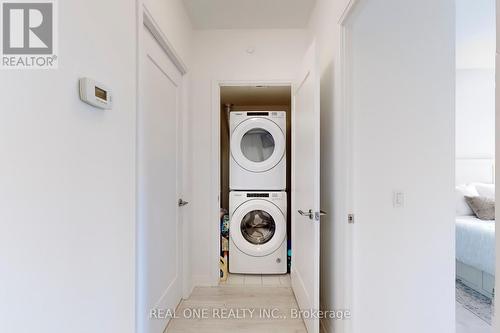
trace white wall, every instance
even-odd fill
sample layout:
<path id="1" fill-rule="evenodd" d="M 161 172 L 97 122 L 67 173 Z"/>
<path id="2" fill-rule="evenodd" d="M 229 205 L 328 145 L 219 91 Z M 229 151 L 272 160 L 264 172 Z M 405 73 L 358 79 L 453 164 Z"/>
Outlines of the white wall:
<path id="1" fill-rule="evenodd" d="M 2 293 L 0 304 L 0 332 L 26 332 L 113 332 L 134 333 L 135 271 L 135 206 L 136 2 L 132 0 L 84 1 L 59 1 L 59 69 L 48 71 L 2 71 L 0 78 L 0 107 L 1 112 L 0 131 L 1 171 L 0 202 L 0 282 Z M 80 76 L 89 76 L 109 85 L 114 91 L 115 109 L 108 111 L 97 110 L 79 101 L 77 81 Z M 173 41 L 182 54 L 188 54 L 183 37 Z M 178 33 L 184 26 L 174 25 L 167 28 L 166 34 Z M 159 18 L 172 8 L 168 7 L 154 12 Z"/>
<path id="2" fill-rule="evenodd" d="M 217 151 L 211 151 L 212 127 L 212 112 L 219 113 L 219 108 L 212 110 L 212 88 L 215 80 L 294 80 L 295 71 L 303 56 L 307 43 L 306 32 L 302 30 L 202 30 L 195 32 L 193 55 L 191 99 L 191 115 L 193 123 L 193 192 L 194 196 L 193 237 L 191 245 L 193 274 L 195 284 L 215 284 L 213 272 L 219 267 L 212 249 L 217 241 L 213 232 L 218 227 L 219 221 L 213 219 L 214 208 L 218 205 L 211 196 L 211 185 L 218 186 L 218 179 L 213 179 L 220 171 L 211 169 L 211 164 L 217 156 Z M 246 53 L 247 47 L 253 47 L 256 51 L 252 54 Z"/>
<path id="3" fill-rule="evenodd" d="M 456 153 L 457 157 L 491 157 L 495 156 L 495 69 L 457 69 L 456 76 Z"/>
<path id="4" fill-rule="evenodd" d="M 389 96 L 408 96 L 412 101 L 390 97 L 372 99 L 369 109 L 376 113 L 378 117 L 369 117 L 373 129 L 368 128 L 366 134 L 372 139 L 371 152 L 364 152 L 373 158 L 368 165 L 384 169 L 384 178 L 378 177 L 379 171 L 368 171 L 367 193 L 372 193 L 368 220 L 360 218 L 356 209 L 356 224 L 363 223 L 373 226 L 372 233 L 354 234 L 367 239 L 356 239 L 357 255 L 354 265 L 353 296 L 345 292 L 350 282 L 346 278 L 343 263 L 345 253 L 346 221 L 346 176 L 342 171 L 345 142 L 342 136 L 345 122 L 340 103 L 340 63 L 339 59 L 340 33 L 337 23 L 348 1 L 318 0 L 310 24 L 310 34 L 317 39 L 321 58 L 322 176 L 322 208 L 333 213 L 322 220 L 321 275 L 321 301 L 323 309 L 337 309 L 350 308 L 353 312 L 352 320 L 323 322 L 329 332 L 338 331 L 350 325 L 354 332 L 453 332 L 454 319 L 453 276 L 453 212 L 452 208 L 453 168 L 453 44 L 453 7 L 451 1 L 432 2 L 390 1 L 358 1 L 360 6 L 364 3 L 371 6 L 366 20 L 356 33 L 365 43 L 366 49 L 358 49 L 368 67 L 364 77 L 376 96 L 386 96 L 388 91 L 395 92 Z M 398 184 L 408 190 L 408 196 L 413 201 L 411 210 L 402 211 L 397 215 L 392 214 L 392 188 Z M 440 185 L 430 193 L 422 186 L 418 186 L 414 179 L 434 180 Z M 415 167 L 424 160 L 432 161 L 432 169 Z M 432 124 L 428 137 L 414 125 L 426 126 Z M 370 244 L 370 239 L 381 240 L 361 254 L 359 249 Z M 385 100 L 395 103 L 392 108 L 384 108 L 381 103 Z M 446 207 L 446 197 L 450 195 L 449 212 Z M 441 202 L 443 206 L 437 206 L 428 202 Z M 415 123 L 407 123 L 404 118 L 411 118 Z M 389 45 L 398 45 L 397 53 Z M 422 153 L 426 157 L 419 161 L 417 157 Z M 430 276 L 442 277 L 430 282 Z M 428 150 L 433 140 L 436 148 Z M 397 68 L 391 65 L 398 60 Z M 433 93 L 430 89 L 437 91 L 442 95 Z M 433 77 L 432 72 L 441 74 Z"/>

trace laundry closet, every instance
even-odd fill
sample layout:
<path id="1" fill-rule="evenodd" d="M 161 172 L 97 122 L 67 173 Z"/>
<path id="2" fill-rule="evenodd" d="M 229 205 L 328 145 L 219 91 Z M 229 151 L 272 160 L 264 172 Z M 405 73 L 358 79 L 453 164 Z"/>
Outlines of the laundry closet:
<path id="1" fill-rule="evenodd" d="M 230 274 L 266 276 L 279 274 L 284 276 L 290 272 L 291 256 L 291 216 L 289 212 L 291 205 L 291 159 L 292 89 L 290 85 L 251 85 L 247 86 L 220 86 L 220 221 L 221 257 L 220 261 L 221 283 L 225 283 Z"/>
<path id="2" fill-rule="evenodd" d="M 205 55 L 199 60 L 218 59 L 219 63 L 206 62 L 204 74 L 193 78 L 194 91 L 201 97 L 191 102 L 196 110 L 210 109 L 210 113 L 198 112 L 203 121 L 198 121 L 195 140 L 198 149 L 194 157 L 196 168 L 193 181 L 197 186 L 194 204 L 195 226 L 193 230 L 194 248 L 201 253 L 199 257 L 193 257 L 197 271 L 195 285 L 260 285 L 290 287 L 300 309 L 319 309 L 320 255 L 320 216 L 325 213 L 320 210 L 320 80 L 315 42 L 310 43 L 306 50 L 299 48 L 291 54 L 279 49 L 280 37 L 275 42 L 267 46 L 268 52 L 241 55 L 234 43 L 226 45 L 223 52 L 209 43 L 196 54 Z M 304 319 L 306 327 L 312 332 L 319 328 L 319 318 Z M 297 59 L 280 73 L 281 61 L 290 61 L 289 55 Z M 241 59 L 240 63 L 233 63 L 233 59 Z M 210 273 L 209 279 L 205 277 L 205 271 Z M 214 57 L 207 57 L 213 52 Z"/>

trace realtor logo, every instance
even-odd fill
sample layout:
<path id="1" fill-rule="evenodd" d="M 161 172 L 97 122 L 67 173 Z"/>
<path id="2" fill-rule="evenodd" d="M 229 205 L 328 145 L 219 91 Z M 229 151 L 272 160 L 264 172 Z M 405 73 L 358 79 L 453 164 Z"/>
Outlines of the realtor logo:
<path id="1" fill-rule="evenodd" d="M 24 69 L 33 68 L 57 68 L 57 63 L 55 30 L 56 14 L 54 0 L 23 2 L 19 0 L 0 0 L 2 11 L 2 57 L 1 68 L 8 68 Z"/>

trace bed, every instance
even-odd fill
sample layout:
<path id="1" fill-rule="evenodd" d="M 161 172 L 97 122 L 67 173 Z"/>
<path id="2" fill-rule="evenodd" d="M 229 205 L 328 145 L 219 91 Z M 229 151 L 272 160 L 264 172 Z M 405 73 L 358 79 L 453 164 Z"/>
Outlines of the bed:
<path id="1" fill-rule="evenodd" d="M 495 281 L 495 220 L 489 221 L 481 220 L 476 217 L 465 202 L 463 195 L 470 195 L 470 187 L 473 187 L 472 191 L 476 191 L 478 185 L 490 184 L 490 193 L 478 193 L 482 196 L 494 196 L 494 160 L 490 158 L 463 158 L 456 161 L 457 207 L 456 211 L 457 215 L 456 220 L 456 278 L 469 287 L 490 298 L 493 297 Z"/>
<path id="2" fill-rule="evenodd" d="M 473 216 L 458 216 L 456 219 L 456 277 L 463 283 L 469 287 L 490 298 L 493 296 L 495 265 L 495 221 L 486 221 L 478 219 Z"/>

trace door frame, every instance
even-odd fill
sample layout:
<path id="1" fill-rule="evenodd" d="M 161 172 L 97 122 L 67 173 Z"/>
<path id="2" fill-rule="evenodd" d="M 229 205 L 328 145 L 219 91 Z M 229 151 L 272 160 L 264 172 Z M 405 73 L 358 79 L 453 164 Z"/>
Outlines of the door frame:
<path id="1" fill-rule="evenodd" d="M 351 79 L 351 54 L 349 45 L 351 39 L 350 29 L 348 25 L 349 20 L 353 13 L 355 8 L 362 0 L 348 0 L 338 20 L 339 39 L 340 43 L 339 47 L 338 68 L 340 68 L 339 75 L 339 84 L 337 88 L 337 94 L 339 97 L 339 105 L 341 124 L 340 128 L 341 148 L 341 166 L 340 170 L 341 178 L 345 180 L 341 184 L 342 189 L 345 194 L 344 198 L 340 198 L 339 206 L 342 216 L 340 223 L 341 229 L 344 236 L 344 253 L 341 266 L 344 270 L 342 285 L 343 289 L 343 306 L 352 311 L 354 286 L 353 281 L 354 276 L 353 267 L 353 238 L 354 234 L 353 225 L 348 223 L 348 214 L 354 213 L 354 201 L 352 188 L 353 182 L 353 155 L 352 151 L 353 147 L 353 122 L 351 102 L 352 92 L 350 88 Z M 353 331 L 351 319 L 342 322 L 342 333 L 349 333 Z M 326 326 L 330 326 L 324 320 L 321 322 Z"/>
<path id="2" fill-rule="evenodd" d="M 499 69 L 500 61 L 500 0 L 496 0 L 496 43 L 495 76 L 495 118 L 495 140 L 497 143 L 500 138 L 500 67 Z M 498 294 L 495 298 L 495 310 L 493 324 L 493 331 L 498 331 L 500 328 L 500 307 L 498 303 Z M 495 173 L 495 179 L 499 179 L 500 171 L 498 168 L 500 160 L 500 145 L 496 144 L 495 161 L 496 168 Z M 500 234 L 497 230 L 495 234 L 496 240 L 495 244 L 496 246 L 496 258 L 500 258 Z M 499 290 L 500 282 L 500 265 L 497 265 L 496 269 L 495 290 Z M 498 194 L 499 186 L 495 182 L 496 205 L 500 204 L 500 195 Z"/>
<path id="3" fill-rule="evenodd" d="M 142 292 L 139 283 L 139 241 L 138 236 L 142 221 L 140 219 L 138 207 L 139 203 L 139 189 L 137 185 L 139 180 L 139 164 L 140 162 L 138 154 L 139 148 L 139 116 L 142 110 L 141 80 L 142 72 L 143 54 L 145 50 L 145 42 L 144 27 L 149 31 L 172 62 L 181 75 L 179 108 L 178 117 L 179 115 L 178 123 L 182 125 L 181 133 L 178 134 L 178 140 L 181 145 L 177 151 L 180 161 L 178 165 L 180 180 L 177 184 L 177 190 L 178 194 L 186 192 L 184 179 L 189 176 L 182 171 L 188 162 L 186 159 L 186 146 L 182 145 L 183 137 L 187 135 L 186 130 L 186 121 L 184 116 L 188 111 L 188 106 L 185 97 L 188 68 L 181 57 L 177 52 L 167 36 L 161 28 L 148 8 L 144 0 L 136 0 L 136 97 L 135 132 L 135 206 L 135 237 L 134 242 L 135 264 L 134 268 L 135 274 L 134 276 L 135 284 L 135 333 L 140 331 L 138 316 L 142 315 L 139 302 L 139 296 Z M 185 211 L 189 206 L 184 209 L 183 214 L 178 214 L 179 224 L 182 229 L 179 250 L 182 258 L 180 266 L 181 274 L 180 278 L 182 286 L 182 297 L 186 298 L 190 295 L 193 287 L 190 275 L 190 262 L 186 248 L 189 243 L 189 235 L 187 227 L 187 223 L 182 223 L 186 216 Z"/>
<path id="4" fill-rule="evenodd" d="M 213 210 L 210 213 L 209 221 L 220 221 L 220 166 L 220 116 L 221 112 L 220 107 L 220 88 L 226 86 L 255 86 L 259 85 L 276 86 L 289 86 L 291 90 L 291 103 L 292 125 L 294 118 L 294 102 L 293 98 L 294 84 L 293 79 L 287 80 L 225 80 L 212 80 L 211 129 L 212 129 L 211 140 L 211 161 L 210 206 Z M 219 266 L 220 258 L 220 225 L 214 222 L 210 229 L 210 258 L 213 258 L 213 269 L 211 264 L 209 280 L 210 278 L 209 286 L 218 286 L 220 278 Z M 294 133 L 292 132 L 292 139 Z"/>

